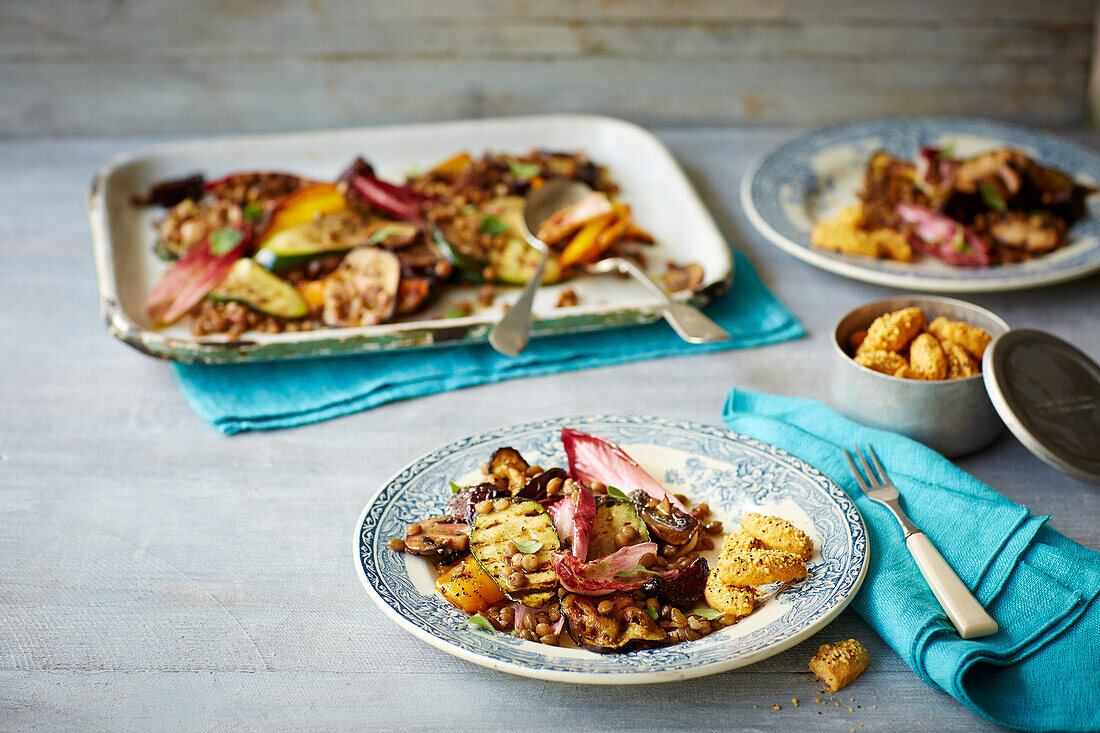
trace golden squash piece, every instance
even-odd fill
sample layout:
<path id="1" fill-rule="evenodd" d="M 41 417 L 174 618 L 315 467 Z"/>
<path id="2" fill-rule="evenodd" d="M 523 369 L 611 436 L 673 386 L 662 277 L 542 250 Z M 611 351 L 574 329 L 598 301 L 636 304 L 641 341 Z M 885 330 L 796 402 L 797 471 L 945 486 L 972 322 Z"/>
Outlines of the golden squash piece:
<path id="1" fill-rule="evenodd" d="M 847 686 L 869 667 L 869 653 L 856 639 L 849 639 L 838 643 L 821 645 L 817 654 L 809 661 L 809 669 L 825 683 L 830 692 L 834 693 Z"/>
<path id="2" fill-rule="evenodd" d="M 903 356 L 892 351 L 880 350 L 873 350 L 865 351 L 861 350 L 853 359 L 860 365 L 887 375 L 903 378 L 912 378 L 908 362 Z"/>
<path id="3" fill-rule="evenodd" d="M 915 338 L 910 345 L 909 365 L 913 376 L 923 380 L 942 380 L 946 378 L 948 371 L 947 357 L 939 341 L 931 333 L 922 333 Z"/>
<path id="4" fill-rule="evenodd" d="M 799 556 L 792 553 L 779 550 L 760 549 L 743 551 L 721 558 L 717 566 L 718 574 L 724 584 L 736 586 L 756 586 L 779 582 L 787 582 L 806 578 L 806 569 L 804 561 Z"/>
<path id="5" fill-rule="evenodd" d="M 985 351 L 992 339 L 984 329 L 963 322 L 951 321 L 942 316 L 933 320 L 928 326 L 928 331 L 937 337 L 941 342 L 947 340 L 955 342 L 965 349 L 971 356 L 980 361 Z"/>
<path id="6" fill-rule="evenodd" d="M 742 530 L 758 540 L 768 549 L 779 550 L 791 553 L 806 561 L 811 558 L 814 546 L 808 535 L 787 520 L 773 516 L 763 515 L 756 513 L 747 513 L 741 520 L 740 525 Z"/>
<path id="7" fill-rule="evenodd" d="M 710 571 L 704 590 L 704 597 L 709 606 L 728 615 L 739 619 L 751 614 L 755 608 L 755 591 L 751 588 L 732 586 L 723 583 L 716 569 Z"/>

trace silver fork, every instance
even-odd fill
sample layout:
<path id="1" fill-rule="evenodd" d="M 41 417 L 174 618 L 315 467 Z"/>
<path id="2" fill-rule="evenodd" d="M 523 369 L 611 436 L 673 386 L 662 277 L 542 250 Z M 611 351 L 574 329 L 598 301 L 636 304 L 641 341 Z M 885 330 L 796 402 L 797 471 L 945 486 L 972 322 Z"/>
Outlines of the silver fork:
<path id="1" fill-rule="evenodd" d="M 995 634 L 999 628 L 997 623 L 985 610 L 939 553 L 926 535 L 909 520 L 899 505 L 899 492 L 888 477 L 872 447 L 868 444 L 868 450 L 877 472 L 873 471 L 857 446 L 855 450 L 866 473 L 865 479 L 846 449 L 844 452 L 859 485 L 868 498 L 887 507 L 903 528 L 905 543 L 927 583 L 962 639 L 978 638 Z"/>

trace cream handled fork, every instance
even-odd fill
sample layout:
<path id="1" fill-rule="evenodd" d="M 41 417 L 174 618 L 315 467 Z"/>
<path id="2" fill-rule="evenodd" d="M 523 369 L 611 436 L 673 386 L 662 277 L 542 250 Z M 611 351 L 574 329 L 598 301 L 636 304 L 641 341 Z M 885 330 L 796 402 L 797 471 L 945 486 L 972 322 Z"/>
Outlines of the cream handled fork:
<path id="1" fill-rule="evenodd" d="M 867 446 L 877 472 L 873 471 L 857 446 L 856 452 L 866 472 L 866 480 L 847 451 L 844 452 L 859 486 L 869 498 L 887 507 L 898 521 L 904 533 L 905 543 L 931 590 L 962 638 L 969 639 L 993 635 L 999 630 L 998 625 L 970 592 L 924 533 L 909 520 L 899 505 L 899 492 L 888 477 L 872 447 Z"/>

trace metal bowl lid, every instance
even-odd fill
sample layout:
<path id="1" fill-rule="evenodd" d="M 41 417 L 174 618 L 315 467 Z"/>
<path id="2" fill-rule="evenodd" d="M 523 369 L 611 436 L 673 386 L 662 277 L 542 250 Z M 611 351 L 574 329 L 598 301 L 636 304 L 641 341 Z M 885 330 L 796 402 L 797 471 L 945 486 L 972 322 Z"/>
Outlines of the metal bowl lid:
<path id="1" fill-rule="evenodd" d="M 1042 460 L 1076 479 L 1100 485 L 1100 367 L 1083 353 L 1063 340 L 1042 331 L 1021 329 L 1005 332 L 992 342 L 983 356 L 983 373 L 985 385 L 995 408 L 1011 431 L 1028 449 Z"/>

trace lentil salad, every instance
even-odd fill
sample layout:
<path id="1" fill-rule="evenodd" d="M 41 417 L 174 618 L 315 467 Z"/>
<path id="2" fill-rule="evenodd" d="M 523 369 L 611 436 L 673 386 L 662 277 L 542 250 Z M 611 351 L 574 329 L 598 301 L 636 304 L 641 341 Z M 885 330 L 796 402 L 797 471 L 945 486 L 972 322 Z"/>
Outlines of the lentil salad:
<path id="1" fill-rule="evenodd" d="M 437 565 L 436 589 L 448 601 L 470 616 L 470 624 L 490 632 L 510 633 L 529 641 L 558 646 L 568 641 L 590 651 L 606 654 L 694 641 L 739 621 L 762 605 L 758 586 L 778 582 L 769 561 L 773 554 L 802 566 L 801 575 L 788 573 L 781 579 L 790 582 L 806 575 L 804 562 L 813 550 L 811 540 L 784 519 L 746 515 L 741 528 L 726 535 L 718 568 L 711 569 L 704 555 L 725 532 L 705 503 L 693 505 L 685 495 L 668 493 L 616 444 L 565 427 L 561 437 L 568 459 L 568 469 L 530 465 L 513 447 L 498 448 L 481 468 L 480 476 L 465 487 L 452 482 L 445 513 L 410 523 L 404 536 L 390 539 L 389 549 L 422 556 Z M 725 564 L 739 562 L 761 566 L 750 583 L 728 584 L 719 577 Z"/>

